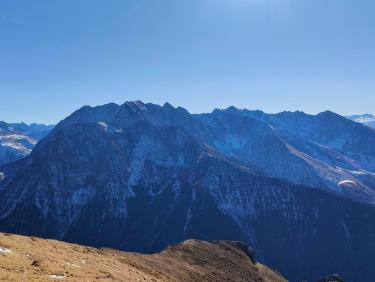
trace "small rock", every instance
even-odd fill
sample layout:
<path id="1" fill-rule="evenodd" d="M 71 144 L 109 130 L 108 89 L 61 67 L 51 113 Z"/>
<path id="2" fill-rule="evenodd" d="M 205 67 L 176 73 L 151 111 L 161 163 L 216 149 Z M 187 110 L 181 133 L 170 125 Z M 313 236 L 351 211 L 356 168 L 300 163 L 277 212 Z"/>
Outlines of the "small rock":
<path id="1" fill-rule="evenodd" d="M 3 247 L 0 247 L 0 253 L 9 253 L 12 252 L 8 249 Z"/>
<path id="2" fill-rule="evenodd" d="M 39 267 L 41 265 L 41 261 L 39 260 L 33 260 L 32 264 L 31 265 L 35 267 Z"/>
<path id="3" fill-rule="evenodd" d="M 67 278 L 66 274 L 61 273 L 59 274 L 54 274 L 50 275 L 50 278 L 55 279 L 65 279 Z"/>
<path id="4" fill-rule="evenodd" d="M 83 266 L 75 264 L 67 262 L 65 263 L 68 265 L 74 267 L 80 268 Z"/>

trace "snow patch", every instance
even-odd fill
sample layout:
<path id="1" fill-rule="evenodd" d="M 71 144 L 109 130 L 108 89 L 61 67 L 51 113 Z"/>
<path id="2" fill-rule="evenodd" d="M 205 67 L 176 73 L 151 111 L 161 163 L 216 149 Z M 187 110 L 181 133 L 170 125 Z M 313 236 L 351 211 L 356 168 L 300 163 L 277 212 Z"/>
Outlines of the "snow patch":
<path id="1" fill-rule="evenodd" d="M 5 135 L 0 135 L 0 145 L 3 147 L 7 147 L 17 151 L 19 151 L 25 154 L 29 154 L 31 152 L 31 148 L 35 146 L 37 142 L 37 141 L 25 135 L 15 134 L 9 134 Z"/>
<path id="2" fill-rule="evenodd" d="M 370 114 L 366 114 L 362 115 L 358 115 L 350 116 L 346 117 L 354 121 L 361 123 L 370 127 L 371 127 L 375 128 L 375 116 Z"/>
<path id="3" fill-rule="evenodd" d="M 104 122 L 100 121 L 102 122 L 98 122 L 98 125 L 102 126 L 106 131 L 108 128 L 108 124 Z"/>
<path id="4" fill-rule="evenodd" d="M 369 114 L 365 114 L 365 115 L 360 116 L 355 119 L 353 119 L 357 122 L 362 123 L 366 123 L 375 122 L 375 116 Z"/>

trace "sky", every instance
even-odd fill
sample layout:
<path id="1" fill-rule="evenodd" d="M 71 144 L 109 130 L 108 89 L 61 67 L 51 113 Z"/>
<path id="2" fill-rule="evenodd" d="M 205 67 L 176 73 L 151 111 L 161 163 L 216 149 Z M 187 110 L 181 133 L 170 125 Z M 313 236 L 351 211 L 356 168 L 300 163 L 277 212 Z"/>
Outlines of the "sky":
<path id="1" fill-rule="evenodd" d="M 111 102 L 122 103 L 129 100 L 139 100 L 161 104 L 168 102 L 176 106 L 182 106 L 194 113 L 209 112 L 216 108 L 223 108 L 233 105 L 240 108 L 257 109 L 269 112 L 291 111 L 300 110 L 314 114 L 328 109 L 344 115 L 350 114 L 375 113 L 375 1 L 370 0 L 107 0 L 0 0 L 0 120 L 11 122 L 32 122 L 55 123 L 84 105 L 98 105 Z"/>

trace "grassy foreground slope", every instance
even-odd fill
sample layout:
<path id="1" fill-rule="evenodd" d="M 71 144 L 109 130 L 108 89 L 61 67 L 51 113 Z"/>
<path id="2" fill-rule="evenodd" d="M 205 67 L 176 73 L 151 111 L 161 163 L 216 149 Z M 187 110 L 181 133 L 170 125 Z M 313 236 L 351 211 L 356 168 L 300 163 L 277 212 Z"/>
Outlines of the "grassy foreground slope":
<path id="1" fill-rule="evenodd" d="M 282 276 L 259 263 L 253 264 L 247 254 L 235 245 L 225 241 L 206 242 L 208 241 L 189 240 L 175 246 L 171 247 L 160 253 L 151 255 L 146 255 L 135 253 L 122 252 L 110 249 L 99 249 L 62 242 L 54 240 L 49 240 L 3 233 L 0 233 L 0 281 L 117 281 L 266 281 L 279 282 L 286 281 Z"/>

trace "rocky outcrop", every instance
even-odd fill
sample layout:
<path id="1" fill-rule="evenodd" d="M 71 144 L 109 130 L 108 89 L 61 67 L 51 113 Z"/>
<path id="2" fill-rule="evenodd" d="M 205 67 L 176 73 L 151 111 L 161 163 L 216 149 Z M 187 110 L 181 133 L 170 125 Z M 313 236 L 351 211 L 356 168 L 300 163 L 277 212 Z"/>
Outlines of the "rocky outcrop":
<path id="1" fill-rule="evenodd" d="M 221 246 L 222 245 L 228 245 L 232 246 L 237 249 L 242 251 L 245 255 L 246 254 L 253 264 L 257 263 L 256 262 L 255 255 L 255 251 L 247 244 L 243 242 L 239 241 L 209 241 L 210 243 Z"/>

